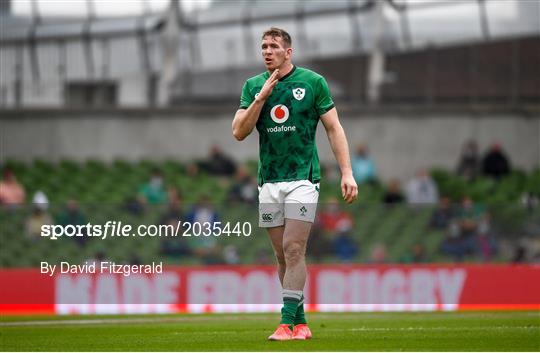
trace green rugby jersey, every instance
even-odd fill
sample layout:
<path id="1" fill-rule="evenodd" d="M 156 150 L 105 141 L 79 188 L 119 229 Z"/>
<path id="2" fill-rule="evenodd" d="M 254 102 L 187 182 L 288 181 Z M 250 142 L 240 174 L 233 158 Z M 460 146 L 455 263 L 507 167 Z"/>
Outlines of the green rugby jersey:
<path id="1" fill-rule="evenodd" d="M 334 107 L 327 83 L 322 76 L 310 70 L 294 66 L 292 70 L 285 76 L 281 78 L 266 101 L 261 111 L 256 127 L 259 133 L 259 155 L 258 180 L 259 185 L 269 182 L 308 180 L 315 182 L 320 181 L 320 168 L 315 138 L 319 117 Z M 240 102 L 240 109 L 247 109 L 253 101 L 270 75 L 268 71 L 247 80 L 243 87 Z"/>

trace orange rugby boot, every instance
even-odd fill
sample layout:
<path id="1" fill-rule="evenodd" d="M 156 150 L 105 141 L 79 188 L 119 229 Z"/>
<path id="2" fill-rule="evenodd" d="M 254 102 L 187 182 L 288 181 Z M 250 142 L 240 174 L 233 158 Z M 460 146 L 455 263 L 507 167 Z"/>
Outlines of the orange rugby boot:
<path id="1" fill-rule="evenodd" d="M 313 336 L 307 324 L 300 324 L 294 326 L 292 337 L 295 340 L 304 340 L 309 339 Z"/>
<path id="2" fill-rule="evenodd" d="M 292 338 L 293 333 L 290 328 L 290 325 L 286 324 L 280 324 L 272 335 L 268 337 L 268 340 L 276 341 L 280 341 L 291 340 Z"/>

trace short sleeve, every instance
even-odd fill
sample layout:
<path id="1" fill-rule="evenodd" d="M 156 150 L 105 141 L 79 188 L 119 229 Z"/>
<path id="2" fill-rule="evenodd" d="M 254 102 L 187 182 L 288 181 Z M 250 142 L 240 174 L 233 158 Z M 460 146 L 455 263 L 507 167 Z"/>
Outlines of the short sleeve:
<path id="1" fill-rule="evenodd" d="M 316 105 L 316 110 L 319 116 L 323 115 L 334 107 L 334 103 L 332 99 L 328 85 L 326 81 L 322 76 L 317 80 L 316 99 L 315 103 Z"/>
<path id="2" fill-rule="evenodd" d="M 249 88 L 247 80 L 242 88 L 242 92 L 240 100 L 240 104 L 239 109 L 246 109 L 250 106 L 253 101 L 254 97 L 252 96 L 250 91 Z"/>

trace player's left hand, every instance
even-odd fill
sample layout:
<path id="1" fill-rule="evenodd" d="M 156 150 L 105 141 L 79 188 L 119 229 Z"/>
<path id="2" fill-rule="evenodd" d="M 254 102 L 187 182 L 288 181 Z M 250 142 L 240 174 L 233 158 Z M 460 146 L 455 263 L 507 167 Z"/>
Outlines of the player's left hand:
<path id="1" fill-rule="evenodd" d="M 346 175 L 343 175 L 341 179 L 341 185 L 342 195 L 345 201 L 349 204 L 356 200 L 358 195 L 358 187 L 354 178 L 351 173 Z"/>

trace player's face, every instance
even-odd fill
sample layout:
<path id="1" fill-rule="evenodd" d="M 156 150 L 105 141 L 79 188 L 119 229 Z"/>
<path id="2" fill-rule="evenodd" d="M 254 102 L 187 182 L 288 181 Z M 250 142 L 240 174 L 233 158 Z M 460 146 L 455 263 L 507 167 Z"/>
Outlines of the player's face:
<path id="1" fill-rule="evenodd" d="M 284 45 L 283 39 L 280 37 L 267 36 L 263 38 L 261 47 L 263 59 L 267 70 L 272 71 L 282 67 L 284 63 L 288 62 L 290 59 L 292 51 L 292 48 L 286 48 Z"/>

